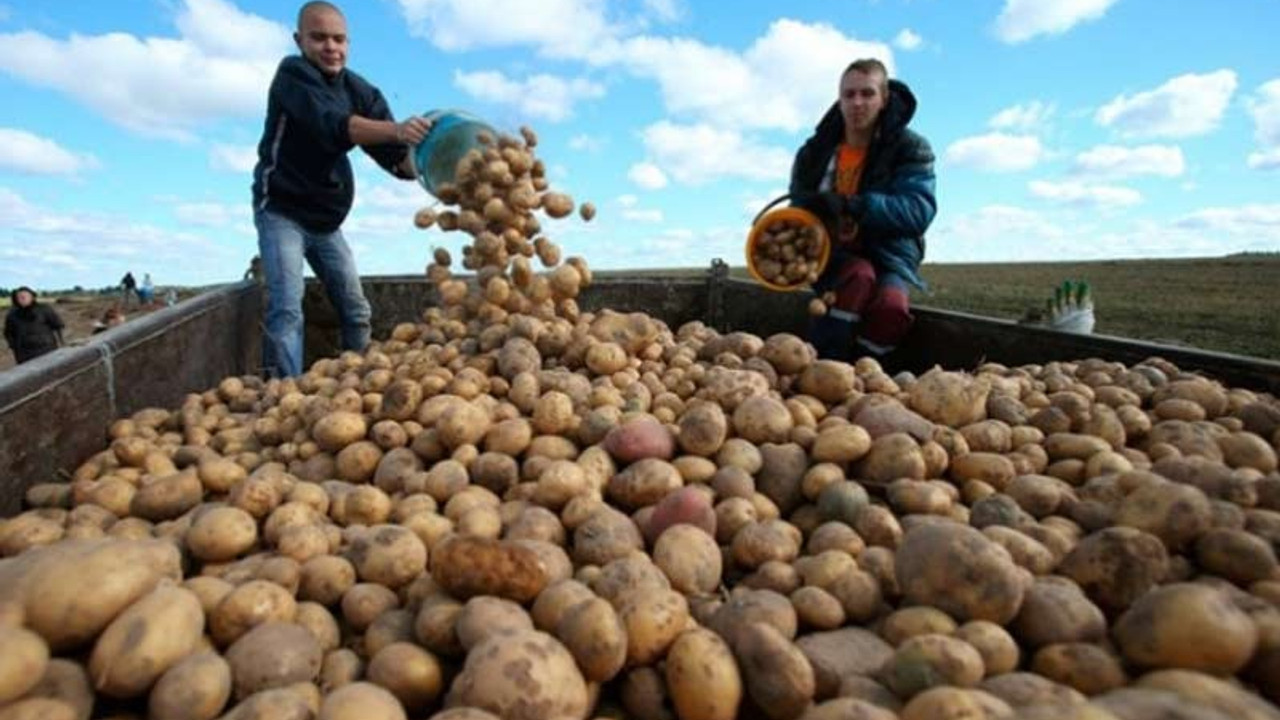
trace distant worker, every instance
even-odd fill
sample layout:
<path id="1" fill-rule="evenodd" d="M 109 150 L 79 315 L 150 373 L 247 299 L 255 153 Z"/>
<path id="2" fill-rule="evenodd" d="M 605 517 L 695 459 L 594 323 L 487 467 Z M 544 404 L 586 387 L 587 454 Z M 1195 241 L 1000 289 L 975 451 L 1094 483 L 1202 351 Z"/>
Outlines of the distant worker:
<path id="1" fill-rule="evenodd" d="M 153 281 L 149 273 L 145 273 L 143 282 L 138 289 L 138 293 L 141 304 L 146 305 L 151 304 L 154 299 L 155 293 Z"/>
<path id="2" fill-rule="evenodd" d="M 122 289 L 122 301 L 127 308 L 131 295 L 137 297 L 141 303 L 140 297 L 137 292 L 137 283 L 131 271 L 126 273 L 120 281 L 120 285 Z"/>
<path id="3" fill-rule="evenodd" d="M 21 364 L 55 350 L 63 344 L 62 332 L 65 326 L 59 315 L 52 307 L 38 302 L 36 292 L 27 286 L 21 286 L 11 293 L 12 306 L 6 316 L 4 326 L 4 337 L 15 358 L 16 363 Z"/>
<path id="4" fill-rule="evenodd" d="M 93 326 L 92 334 L 97 334 L 124 323 L 126 318 L 119 305 L 113 305 L 105 311 L 100 319 L 94 321 Z"/>
<path id="5" fill-rule="evenodd" d="M 829 299 L 827 313 L 813 321 L 810 339 L 821 357 L 850 361 L 861 356 L 884 357 L 905 337 L 913 322 L 909 309 L 909 286 L 924 287 L 918 271 L 925 251 L 924 234 L 936 214 L 934 156 L 928 141 L 907 127 L 916 111 L 916 99 L 906 84 L 889 78 L 886 68 L 878 59 L 859 59 L 848 66 L 840 77 L 837 100 L 796 155 L 789 190 L 794 203 L 820 216 L 832 241 L 831 258 L 824 273 L 813 286 L 816 293 Z"/>
<path id="6" fill-rule="evenodd" d="M 301 54 L 282 59 L 271 85 L 253 185 L 254 216 L 267 291 L 263 348 L 265 373 L 272 377 L 291 377 L 303 372 L 303 260 L 310 264 L 325 288 L 340 320 L 342 349 L 364 350 L 370 340 L 370 306 L 364 295 L 353 256 L 340 228 L 352 205 L 354 180 L 347 153 L 358 145 L 385 170 L 400 179 L 413 180 L 416 174 L 409 146 L 418 144 L 430 130 L 430 122 L 417 115 L 397 124 L 381 91 L 346 66 L 348 48 L 347 24 L 341 10 L 330 2 L 312 1 L 300 7 L 294 39 Z"/>
<path id="7" fill-rule="evenodd" d="M 263 274 L 261 256 L 255 255 L 251 260 L 248 269 L 244 272 L 243 280 L 252 280 L 260 282 L 263 278 Z"/>

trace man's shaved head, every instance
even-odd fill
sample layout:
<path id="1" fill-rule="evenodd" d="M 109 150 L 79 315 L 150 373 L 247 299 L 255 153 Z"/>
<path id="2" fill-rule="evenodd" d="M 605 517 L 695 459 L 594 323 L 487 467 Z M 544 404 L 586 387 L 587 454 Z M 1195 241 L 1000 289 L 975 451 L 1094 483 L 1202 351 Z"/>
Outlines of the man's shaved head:
<path id="1" fill-rule="evenodd" d="M 334 4 L 323 0 L 310 0 L 302 5 L 298 12 L 297 19 L 297 28 L 300 32 L 303 28 L 305 17 L 311 12 L 326 10 L 336 13 L 342 17 L 342 11 Z"/>

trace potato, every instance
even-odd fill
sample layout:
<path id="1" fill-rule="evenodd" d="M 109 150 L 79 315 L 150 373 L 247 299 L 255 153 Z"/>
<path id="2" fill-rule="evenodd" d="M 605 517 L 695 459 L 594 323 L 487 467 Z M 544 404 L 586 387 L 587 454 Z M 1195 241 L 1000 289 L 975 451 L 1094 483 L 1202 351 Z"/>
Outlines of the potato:
<path id="1" fill-rule="evenodd" d="M 367 682 L 356 682 L 341 687 L 324 697 L 318 716 L 318 720 L 406 720 L 407 716 L 403 706 L 392 693 L 374 684 Z"/>
<path id="2" fill-rule="evenodd" d="M 716 454 L 724 443 L 728 434 L 728 421 L 720 404 L 708 402 L 699 402 L 690 405 L 679 419 L 678 443 L 685 452 L 700 456 L 710 457 Z"/>
<path id="3" fill-rule="evenodd" d="M 627 665 L 631 667 L 650 664 L 661 658 L 678 635 L 684 630 L 689 618 L 689 606 L 684 596 L 673 590 L 655 589 L 648 592 L 623 598 L 618 607 L 618 613 L 626 629 L 627 639 Z"/>
<path id="4" fill-rule="evenodd" d="M 626 626 L 619 615 L 608 601 L 598 598 L 590 598 L 568 609 L 555 628 L 555 635 L 572 654 L 585 679 L 589 682 L 606 682 L 618 674 L 626 664 L 628 638 Z"/>
<path id="5" fill-rule="evenodd" d="M 1009 555 L 975 529 L 949 522 L 935 522 L 915 527 L 908 531 L 895 555 L 895 574 L 906 598 L 916 604 L 933 605 L 961 621 L 976 619 L 1004 624 L 1013 618 L 1022 602 L 1024 588 Z"/>
<path id="6" fill-rule="evenodd" d="M 956 628 L 953 634 L 956 638 L 966 642 L 975 648 L 982 657 L 986 677 L 1012 672 L 1017 669 L 1020 661 L 1020 649 L 1017 643 L 1007 630 L 992 622 L 980 620 L 974 620 Z"/>
<path id="7" fill-rule="evenodd" d="M 1101 645 L 1086 643 L 1066 643 L 1045 646 L 1035 653 L 1030 669 L 1034 672 L 1058 683 L 1071 687 L 1087 696 L 1098 695 L 1128 684 L 1129 679 L 1118 658 Z"/>
<path id="8" fill-rule="evenodd" d="M 77 717 L 75 708 L 65 701 L 44 697 L 37 697 L 23 699 L 0 707 L 0 720 L 73 720 Z"/>
<path id="9" fill-rule="evenodd" d="M 314 635 L 304 627 L 287 622 L 267 621 L 254 627 L 239 637 L 227 650 L 226 659 L 231 667 L 235 697 L 241 700 L 257 692 L 286 686 L 299 682 L 311 682 L 318 676 L 323 656 L 322 648 Z"/>
<path id="10" fill-rule="evenodd" d="M 319 418 L 311 428 L 311 436 L 322 450 L 335 453 L 365 437 L 368 430 L 367 422 L 363 416 L 357 413 L 342 411 L 334 411 Z"/>
<path id="11" fill-rule="evenodd" d="M 96 689 L 110 696 L 124 698 L 135 697 L 147 691 L 165 671 L 197 648 L 204 633 L 205 617 L 198 597 L 190 591 L 174 585 L 161 585 L 125 610 L 105 629 L 95 644 L 87 666 Z"/>
<path id="12" fill-rule="evenodd" d="M 673 704 L 681 720 L 732 720 L 736 718 L 743 694 L 743 679 L 728 645 L 716 633 L 700 628 L 694 628 L 681 633 L 671 647 L 667 655 L 664 673 Z"/>
<path id="13" fill-rule="evenodd" d="M 1232 717 L 1200 704 L 1191 702 L 1171 692 L 1147 688 L 1127 687 L 1109 692 L 1092 699 L 1090 705 L 1109 713 L 1104 719 L 1116 718 L 1142 720 L 1149 718 L 1158 718 L 1162 720 L 1228 720 Z"/>
<path id="14" fill-rule="evenodd" d="M 653 543 L 669 528 L 677 524 L 686 524 L 701 530 L 714 539 L 716 530 L 716 516 L 707 493 L 695 487 L 686 486 L 667 494 L 654 507 L 653 515 L 643 528 L 646 542 Z"/>
<path id="15" fill-rule="evenodd" d="M 377 652 L 369 663 L 367 674 L 369 681 L 391 692 L 407 710 L 418 711 L 433 705 L 442 694 L 444 689 L 443 668 L 434 655 L 413 643 L 397 642 L 386 646 Z"/>
<path id="16" fill-rule="evenodd" d="M 18 699 L 39 682 L 45 672 L 49 662 L 49 649 L 44 640 L 35 633 L 20 627 L 0 628 L 0 647 L 6 648 L 0 656 L 0 704 Z"/>
<path id="17" fill-rule="evenodd" d="M 376 525 L 358 534 L 348 548 L 348 556 L 354 566 L 361 581 L 374 582 L 394 589 L 405 585 L 426 570 L 427 551 L 421 540 L 410 530 L 394 525 Z"/>
<path id="18" fill-rule="evenodd" d="M 610 561 L 624 556 L 635 550 L 643 550 L 644 541 L 640 531 L 630 517 L 608 506 L 602 506 L 591 514 L 584 522 L 575 529 L 573 543 L 573 560 L 577 564 L 605 565 Z"/>
<path id="19" fill-rule="evenodd" d="M 684 482 L 677 469 L 668 462 L 655 458 L 645 458 L 634 462 L 610 480 L 606 489 L 606 497 L 621 507 L 632 510 L 656 504 L 667 495 L 681 487 Z"/>
<path id="20" fill-rule="evenodd" d="M 1012 672 L 989 678 L 981 683 L 980 688 L 1014 707 L 1021 707 L 1047 705 L 1051 706 L 1083 704 L 1087 699 L 1074 689 L 1061 685 L 1033 673 L 1021 672 Z"/>
<path id="21" fill-rule="evenodd" d="M 447 707 L 468 706 L 483 709 L 510 720 L 535 720 L 546 717 L 582 717 L 588 712 L 588 693 L 586 684 L 570 653 L 554 638 L 539 631 L 525 631 L 513 634 L 493 636 L 476 647 L 468 655 L 462 671 L 453 682 L 446 701 Z"/>
<path id="22" fill-rule="evenodd" d="M 464 650 L 469 650 L 492 635 L 533 629 L 533 623 L 528 613 L 519 605 L 509 600 L 486 596 L 476 596 L 468 600 L 457 618 L 455 626 L 459 641 Z"/>
<path id="23" fill-rule="evenodd" d="M 1247 614 L 1235 606 L 1223 591 L 1199 584 L 1175 583 L 1157 588 L 1140 597 L 1115 623 L 1111 632 L 1118 647 L 1126 660 L 1138 666 L 1154 668 L 1178 668 L 1216 673 L 1235 673 L 1251 658 L 1258 641 L 1256 628 Z"/>
<path id="24" fill-rule="evenodd" d="M 813 668 L 804 653 L 771 625 L 764 623 L 751 623 L 738 633 L 736 643 L 733 647 L 748 692 L 757 705 L 771 718 L 781 720 L 797 717 L 813 700 L 816 690 Z"/>
<path id="25" fill-rule="evenodd" d="M 1108 613 L 1122 612 L 1161 580 L 1168 570 L 1168 555 L 1163 544 L 1154 535 L 1132 528 L 1114 526 L 1085 537 L 1061 562 L 1057 569 L 1058 573 L 1076 582 L 1095 603 Z"/>
<path id="26" fill-rule="evenodd" d="M 235 507 L 217 507 L 203 514 L 194 522 L 185 537 L 187 548 L 196 558 L 208 562 L 224 562 L 235 558 L 251 549 L 258 540 L 257 521 L 248 513 Z"/>
<path id="27" fill-rule="evenodd" d="M 1244 531 L 1225 528 L 1215 528 L 1207 531 L 1196 540 L 1195 551 L 1197 562 L 1205 570 L 1242 586 L 1265 580 L 1274 576 L 1278 565 L 1275 553 L 1270 543 L 1257 536 Z"/>
<path id="28" fill-rule="evenodd" d="M 1104 613 L 1086 597 L 1078 585 L 1062 578 L 1050 576 L 1038 579 L 1026 590 L 1020 610 L 1009 626 L 1020 640 L 1032 650 L 1051 644 L 1060 643 L 1098 641 L 1105 637 L 1107 629 Z"/>
<path id="29" fill-rule="evenodd" d="M 1179 483 L 1148 484 L 1133 491 L 1122 500 L 1116 510 L 1115 521 L 1117 525 L 1133 527 L 1155 535 L 1171 550 L 1177 550 L 1195 541 L 1198 536 L 1210 528 L 1211 510 L 1208 498 L 1199 489 Z"/>
<path id="30" fill-rule="evenodd" d="M 957 428 L 982 420 L 985 415 L 985 408 L 991 384 L 985 379 L 971 378 L 961 373 L 949 372 L 935 369 L 923 374 L 909 390 L 910 408 L 931 421 Z"/>
<path id="31" fill-rule="evenodd" d="M 670 581 L 673 588 L 682 593 L 692 596 L 712 594 L 721 584 L 722 562 L 721 552 L 712 535 L 697 527 L 687 524 L 679 524 L 667 528 L 658 538 L 653 551 L 653 560 Z"/>
<path id="32" fill-rule="evenodd" d="M 1214 709 L 1230 717 L 1252 720 L 1266 720 L 1276 718 L 1280 713 L 1275 707 L 1255 695 L 1228 681 L 1198 672 L 1182 670 L 1163 670 L 1149 673 L 1137 681 L 1137 687 L 1162 690 L 1173 693 L 1186 701 Z"/>
<path id="33" fill-rule="evenodd" d="M 174 519 L 199 504 L 203 495 L 203 487 L 195 472 L 182 471 L 157 478 L 139 486 L 137 493 L 131 499 L 129 509 L 131 515 L 148 520 L 155 521 Z"/>
<path id="34" fill-rule="evenodd" d="M 881 671 L 883 682 L 901 698 L 908 699 L 932 687 L 947 685 L 962 687 L 975 687 L 982 679 L 984 672 L 981 655 L 968 643 L 946 635 L 936 634 L 925 634 L 909 638 L 900 645 Z"/>
<path id="35" fill-rule="evenodd" d="M 886 617 L 880 627 L 879 634 L 891 645 L 896 647 L 909 638 L 924 634 L 934 634 L 949 635 L 955 632 L 957 625 L 951 617 L 936 608 L 926 606 L 903 607 Z"/>
<path id="36" fill-rule="evenodd" d="M 222 599 L 209 617 L 210 635 L 219 646 L 226 647 L 256 625 L 273 620 L 287 622 L 292 620 L 296 611 L 297 603 L 291 594 L 279 585 L 261 580 L 252 580 L 237 587 Z"/>
<path id="37" fill-rule="evenodd" d="M 839 599 L 825 589 L 815 586 L 798 587 L 790 593 L 790 599 L 801 626 L 821 630 L 831 630 L 842 626 L 847 618 L 844 608 Z"/>
<path id="38" fill-rule="evenodd" d="M 609 430 L 604 440 L 604 449 L 619 463 L 628 464 L 647 458 L 669 460 L 674 456 L 675 441 L 670 431 L 652 415 L 640 414 Z"/>
<path id="39" fill-rule="evenodd" d="M 301 565 L 301 579 L 297 596 L 299 600 L 316 602 L 322 605 L 331 606 L 340 601 L 342 597 L 356 582 L 356 571 L 352 563 L 345 558 L 329 555 L 322 555 L 309 559 Z"/>
<path id="40" fill-rule="evenodd" d="M 925 691 L 912 698 L 902 710 L 901 716 L 902 720 L 960 720 L 973 717 L 990 718 L 1008 717 L 1012 712 L 1009 704 L 997 697 L 980 690 L 946 687 L 936 687 Z"/>
<path id="41" fill-rule="evenodd" d="M 494 595 L 524 603 L 533 600 L 547 584 L 546 574 L 533 551 L 515 544 L 486 539 L 453 535 L 442 541 L 434 548 L 430 558 L 431 575 L 441 587 L 456 597 L 466 599 L 476 595 Z"/>
<path id="42" fill-rule="evenodd" d="M 220 715 L 230 697 L 232 689 L 232 677 L 230 665 L 224 658 L 211 651 L 193 653 L 171 667 L 161 676 L 152 689 L 148 701 L 149 717 L 159 720 L 212 720 Z"/>

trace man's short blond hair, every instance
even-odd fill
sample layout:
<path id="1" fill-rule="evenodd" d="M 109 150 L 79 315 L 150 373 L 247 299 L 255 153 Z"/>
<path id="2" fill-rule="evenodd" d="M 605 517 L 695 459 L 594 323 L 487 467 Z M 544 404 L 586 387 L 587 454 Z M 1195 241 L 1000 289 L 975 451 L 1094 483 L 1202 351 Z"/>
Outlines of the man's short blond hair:
<path id="1" fill-rule="evenodd" d="M 888 96 L 888 82 L 889 74 L 885 65 L 880 60 L 873 58 L 863 58 L 854 61 L 845 69 L 841 76 L 842 81 L 845 76 L 850 72 L 857 71 L 866 74 L 878 73 L 881 79 L 880 87 L 882 95 Z"/>

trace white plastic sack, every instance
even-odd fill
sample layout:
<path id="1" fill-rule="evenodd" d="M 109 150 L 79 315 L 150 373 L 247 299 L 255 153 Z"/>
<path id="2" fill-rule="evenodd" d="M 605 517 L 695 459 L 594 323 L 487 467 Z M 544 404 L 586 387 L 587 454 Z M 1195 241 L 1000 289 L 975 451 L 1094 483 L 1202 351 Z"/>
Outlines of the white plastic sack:
<path id="1" fill-rule="evenodd" d="M 1058 331 L 1079 334 L 1091 334 L 1096 323 L 1092 305 L 1082 308 L 1067 309 L 1051 317 L 1048 323 L 1049 327 Z"/>

